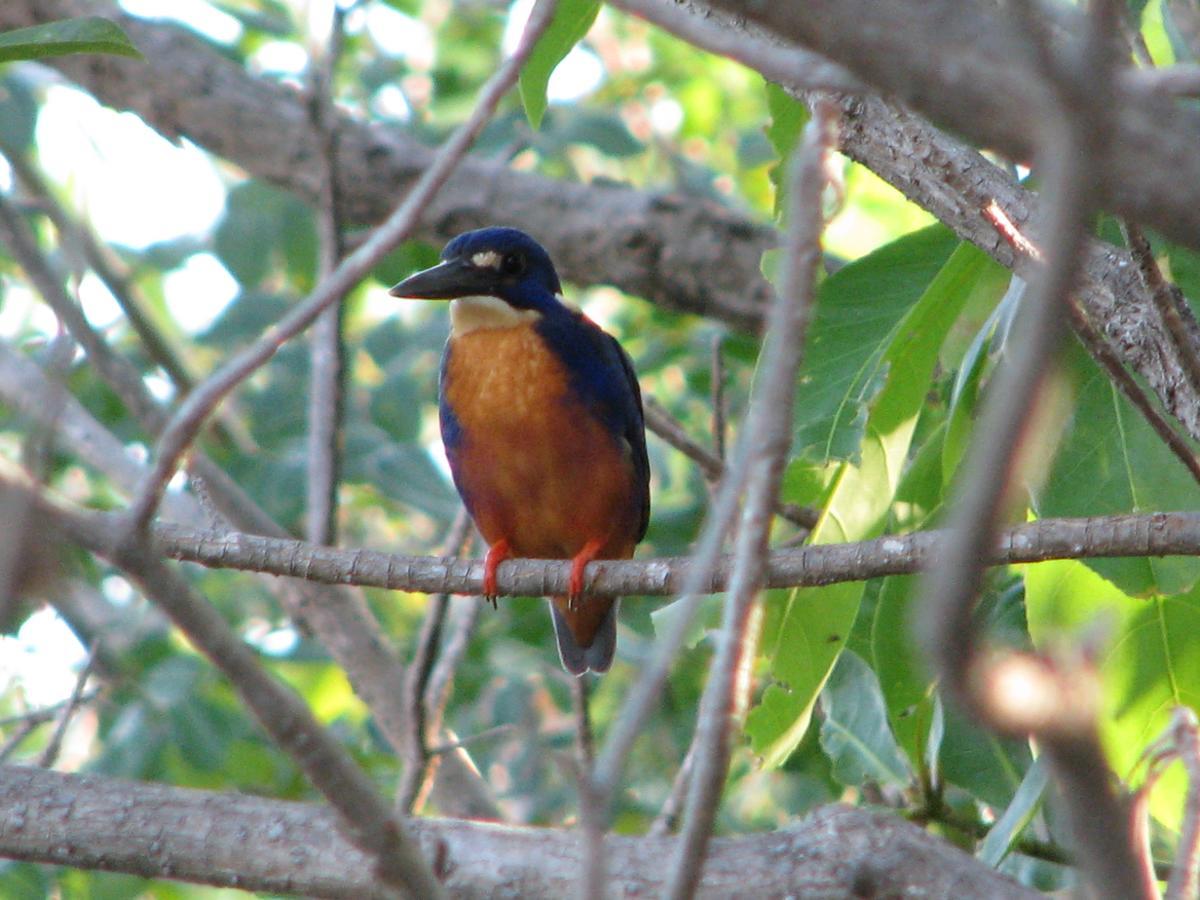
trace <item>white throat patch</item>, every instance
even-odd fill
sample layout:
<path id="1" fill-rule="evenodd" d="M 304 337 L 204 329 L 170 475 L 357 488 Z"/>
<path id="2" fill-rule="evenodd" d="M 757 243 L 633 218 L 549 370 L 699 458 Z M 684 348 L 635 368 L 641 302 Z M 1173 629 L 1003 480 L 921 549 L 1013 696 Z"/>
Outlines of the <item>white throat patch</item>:
<path id="1" fill-rule="evenodd" d="M 499 298 L 487 296 L 473 296 L 454 299 L 449 306 L 453 336 L 458 336 L 480 329 L 509 328 L 525 322 L 536 321 L 542 314 L 534 310 L 518 310 Z"/>

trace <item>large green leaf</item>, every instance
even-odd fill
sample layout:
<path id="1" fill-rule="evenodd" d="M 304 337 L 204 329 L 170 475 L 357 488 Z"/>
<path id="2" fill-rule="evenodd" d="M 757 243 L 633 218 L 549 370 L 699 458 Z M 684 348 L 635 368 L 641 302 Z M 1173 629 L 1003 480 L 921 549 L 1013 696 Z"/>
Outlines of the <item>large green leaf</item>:
<path id="1" fill-rule="evenodd" d="M 88 16 L 45 23 L 0 34 L 0 63 L 83 53 L 98 53 L 123 56 L 141 59 L 141 55 L 125 33 L 111 20 L 94 16 Z"/>
<path id="2" fill-rule="evenodd" d="M 1064 560 L 1025 566 L 1026 602 L 1030 632 L 1038 646 L 1047 647 L 1103 622 L 1109 635 L 1099 659 L 1104 701 L 1099 725 L 1108 756 L 1118 776 L 1128 779 L 1143 749 L 1165 729 L 1173 706 L 1184 705 L 1200 711 L 1200 587 L 1179 595 L 1141 599 L 1128 595 L 1079 561 Z M 1166 825 L 1178 828 L 1185 779 L 1179 766 L 1168 769 L 1152 795 L 1151 812 Z"/>
<path id="3" fill-rule="evenodd" d="M 890 318 L 888 336 L 869 366 L 884 382 L 871 404 L 856 460 L 834 464 L 822 515 L 809 540 L 813 543 L 849 542 L 877 536 L 881 532 L 905 468 L 916 423 L 926 401 L 942 341 L 956 319 L 967 297 L 982 279 L 990 278 L 998 267 L 978 249 L 962 243 L 939 270 L 903 316 Z M 777 627 L 764 635 L 764 649 L 773 656 L 771 673 L 777 683 L 768 686 L 758 707 L 751 712 L 746 725 L 755 749 L 769 766 L 782 763 L 806 731 L 816 698 L 851 631 L 864 590 L 863 583 L 847 583 L 792 592 L 782 614 L 769 618 Z M 793 472 L 784 495 L 790 502 L 811 503 L 815 497 L 788 492 L 800 484 L 823 485 L 822 478 L 799 477 Z M 943 230 L 930 228 L 917 237 L 896 242 L 928 251 L 930 238 Z M 873 374 L 855 380 L 859 386 L 877 377 Z M 868 317 L 864 303 L 858 317 Z M 838 295 L 822 295 L 822 302 Z M 793 470 L 805 466 L 794 462 Z"/>
<path id="4" fill-rule="evenodd" d="M 949 258 L 959 242 L 945 226 L 933 226 L 901 238 L 839 270 L 822 283 L 809 334 L 801 380 L 797 388 L 795 404 L 797 428 L 793 452 L 819 462 L 857 457 L 863 439 L 868 406 L 882 388 L 888 370 L 884 354 L 896 339 L 900 324 Z"/>
<path id="5" fill-rule="evenodd" d="M 1065 364 L 1077 382 L 1077 401 L 1072 426 L 1056 457 L 1049 480 L 1034 503 L 1039 516 L 1079 516 L 1151 511 L 1192 510 L 1200 507 L 1200 487 L 1184 467 L 1109 380 L 1079 348 L 1071 348 Z M 1200 560 L 1185 557 L 1087 560 L 1087 564 L 1128 594 L 1175 593 L 1187 590 L 1200 578 Z"/>
<path id="6" fill-rule="evenodd" d="M 860 785 L 867 781 L 883 784 L 906 785 L 911 781 L 912 772 L 891 731 L 878 680 L 863 660 L 852 651 L 846 650 L 840 655 L 820 696 L 824 714 L 820 730 L 820 744 L 832 763 L 834 776 L 844 785 Z"/>
<path id="7" fill-rule="evenodd" d="M 553 20 L 538 42 L 522 69 L 519 79 L 519 90 L 528 119 L 535 130 L 539 127 L 547 105 L 546 89 L 553 70 L 579 41 L 586 35 L 597 15 L 601 4 L 598 0 L 560 0 L 555 10 Z"/>

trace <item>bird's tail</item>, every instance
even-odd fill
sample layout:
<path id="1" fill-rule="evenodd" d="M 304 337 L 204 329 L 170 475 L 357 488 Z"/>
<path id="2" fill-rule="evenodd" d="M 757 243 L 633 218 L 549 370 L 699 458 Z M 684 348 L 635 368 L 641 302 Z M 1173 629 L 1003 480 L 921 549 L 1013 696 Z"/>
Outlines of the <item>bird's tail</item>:
<path id="1" fill-rule="evenodd" d="M 561 661 L 565 669 L 573 675 L 579 676 L 589 671 L 600 673 L 608 671 L 614 658 L 616 643 L 616 624 L 619 601 L 615 599 L 601 617 L 588 646 L 580 646 L 560 607 L 566 608 L 567 598 L 557 597 L 550 600 L 550 606 Z"/>

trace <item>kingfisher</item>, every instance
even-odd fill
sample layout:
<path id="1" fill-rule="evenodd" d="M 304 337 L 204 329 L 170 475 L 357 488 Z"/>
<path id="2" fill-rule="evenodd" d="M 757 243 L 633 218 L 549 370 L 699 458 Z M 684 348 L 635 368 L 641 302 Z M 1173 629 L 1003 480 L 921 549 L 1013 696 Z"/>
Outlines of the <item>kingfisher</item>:
<path id="1" fill-rule="evenodd" d="M 415 273 L 389 290 L 393 297 L 450 301 L 451 330 L 442 358 L 439 389 L 439 424 L 453 480 L 466 508 L 489 547 L 485 558 L 484 595 L 494 601 L 499 563 L 512 557 L 572 560 L 568 596 L 549 599 L 561 663 L 573 675 L 608 671 L 615 653 L 617 599 L 584 596 L 584 567 L 594 559 L 628 559 L 646 532 L 650 510 L 649 472 L 640 389 L 631 361 L 616 339 L 563 299 L 559 278 L 547 251 L 526 233 L 510 227 L 489 227 L 460 234 L 445 246 L 437 266 Z"/>

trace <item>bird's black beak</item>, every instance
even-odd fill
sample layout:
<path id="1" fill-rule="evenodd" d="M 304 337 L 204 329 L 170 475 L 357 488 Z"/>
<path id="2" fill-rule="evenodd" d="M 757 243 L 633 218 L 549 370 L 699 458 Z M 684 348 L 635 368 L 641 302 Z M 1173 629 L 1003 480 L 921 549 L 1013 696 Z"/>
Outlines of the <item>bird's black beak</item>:
<path id="1" fill-rule="evenodd" d="M 390 289 L 389 295 L 400 298 L 444 300 L 490 293 L 492 288 L 489 272 L 460 259 L 450 259 L 428 269 L 415 273 Z"/>

